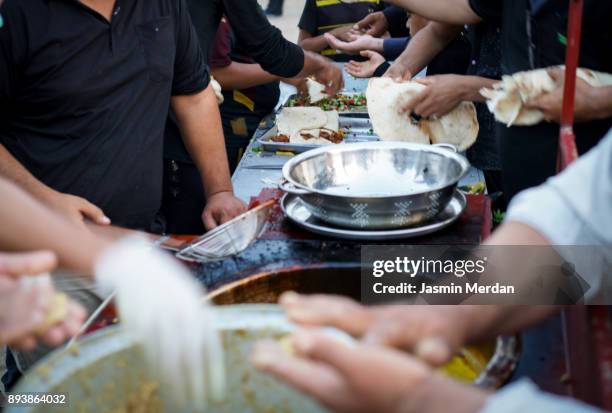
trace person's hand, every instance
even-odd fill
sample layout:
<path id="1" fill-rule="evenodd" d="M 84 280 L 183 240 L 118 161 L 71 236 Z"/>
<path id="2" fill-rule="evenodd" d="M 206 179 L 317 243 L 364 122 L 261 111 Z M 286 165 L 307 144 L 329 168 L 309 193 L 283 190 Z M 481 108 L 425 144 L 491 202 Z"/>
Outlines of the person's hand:
<path id="1" fill-rule="evenodd" d="M 388 77 L 400 82 L 410 81 L 413 76 L 409 69 L 404 66 L 399 60 L 396 60 L 390 67 L 384 75 L 384 77 Z"/>
<path id="2" fill-rule="evenodd" d="M 422 117 L 437 117 L 445 115 L 456 107 L 463 100 L 464 90 L 462 81 L 463 77 L 459 75 L 438 75 L 418 79 L 417 82 L 427 86 L 425 90 L 417 95 L 404 106 L 401 111 L 408 113 L 412 112 Z"/>
<path id="3" fill-rule="evenodd" d="M 68 194 L 52 191 L 49 195 L 44 197 L 43 202 L 54 210 L 76 223 L 81 224 L 87 221 L 100 225 L 111 225 L 111 220 L 104 213 L 101 209 L 83 198 Z"/>
<path id="4" fill-rule="evenodd" d="M 325 86 L 325 92 L 330 96 L 336 95 L 344 86 L 344 80 L 341 68 L 335 64 L 330 60 L 311 52 L 305 52 L 310 60 L 315 62 L 317 68 L 314 70 L 313 75 L 317 81 Z"/>
<path id="5" fill-rule="evenodd" d="M 336 38 L 340 39 L 342 41 L 350 41 L 353 31 L 353 27 L 351 26 L 342 26 L 344 27 L 339 27 L 330 31 L 330 32 L 326 33 Z"/>
<path id="6" fill-rule="evenodd" d="M 549 74 L 558 86 L 554 91 L 548 93 L 544 93 L 526 102 L 525 107 L 529 109 L 537 109 L 543 112 L 546 121 L 560 123 L 561 119 L 564 91 L 564 87 L 565 71 L 559 68 L 548 70 Z M 603 117 L 598 115 L 599 109 L 595 103 L 598 99 L 595 97 L 601 88 L 593 87 L 583 80 L 577 77 L 576 86 L 574 116 L 575 122 L 585 122 Z"/>
<path id="7" fill-rule="evenodd" d="M 208 197 L 206 206 L 202 215 L 202 219 L 206 229 L 211 230 L 222 224 L 247 211 L 247 207 L 242 201 L 235 197 L 232 192 L 220 192 Z"/>
<path id="8" fill-rule="evenodd" d="M 331 326 L 342 330 L 356 337 L 362 337 L 366 343 L 396 347 L 410 352 L 433 366 L 441 366 L 450 360 L 468 340 L 471 315 L 466 315 L 470 309 L 466 307 L 446 306 L 405 306 L 399 305 L 371 307 L 366 307 L 347 298 L 321 295 L 305 296 L 292 293 L 287 293 L 282 295 L 279 301 L 290 320 L 304 326 Z"/>
<path id="9" fill-rule="evenodd" d="M 383 50 L 383 44 L 384 40 L 375 38 L 369 35 L 361 35 L 349 34 L 346 42 L 327 32 L 324 36 L 331 47 L 347 54 L 360 54 L 360 52 L 367 50 L 371 50 L 379 52 Z"/>
<path id="10" fill-rule="evenodd" d="M 452 404 L 454 412 L 469 413 L 478 412 L 487 400 L 487 393 L 472 387 L 441 377 L 424 364 L 406 354 L 393 349 L 361 343 L 357 344 L 344 343 L 326 333 L 302 331 L 291 337 L 291 346 L 295 352 L 295 357 L 284 352 L 278 344 L 273 342 L 262 342 L 257 345 L 251 359 L 252 363 L 258 368 L 281 379 L 297 389 L 313 397 L 335 413 L 370 413 L 374 412 L 397 413 L 423 413 L 446 412 Z"/>
<path id="11" fill-rule="evenodd" d="M 377 68 L 386 61 L 384 57 L 380 54 L 376 52 L 367 50 L 360 53 L 360 54 L 368 59 L 368 60 L 361 62 L 353 61 L 349 61 L 345 66 L 346 71 L 351 75 L 357 78 L 368 78 L 373 76 Z"/>
<path id="12" fill-rule="evenodd" d="M 369 14 L 363 19 L 354 25 L 353 29 L 356 31 L 376 37 L 381 37 L 387 32 L 389 27 L 387 19 L 383 12 L 376 12 Z"/>
<path id="13" fill-rule="evenodd" d="M 55 347 L 76 334 L 85 317 L 85 311 L 80 305 L 69 301 L 66 317 L 47 326 L 47 319 L 56 293 L 48 276 L 27 279 L 29 274 L 39 274 L 49 272 L 57 266 L 57 259 L 52 252 L 35 252 L 14 254 L 0 253 L 0 345 L 8 345 L 20 350 L 30 350 L 36 346 L 39 341 Z"/>
<path id="14" fill-rule="evenodd" d="M 285 83 L 295 87 L 297 90 L 299 95 L 307 95 L 308 93 L 307 78 L 286 78 L 282 80 Z"/>

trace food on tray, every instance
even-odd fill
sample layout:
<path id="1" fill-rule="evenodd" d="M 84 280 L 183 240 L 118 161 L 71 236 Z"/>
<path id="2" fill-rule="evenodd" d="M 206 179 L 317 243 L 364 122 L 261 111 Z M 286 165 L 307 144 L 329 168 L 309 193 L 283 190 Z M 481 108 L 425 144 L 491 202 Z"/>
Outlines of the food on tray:
<path id="1" fill-rule="evenodd" d="M 325 91 L 325 86 L 322 84 L 312 79 L 307 79 L 308 94 L 310 98 L 310 102 L 313 104 L 328 98 L 329 96 Z"/>
<path id="2" fill-rule="evenodd" d="M 343 143 L 344 134 L 339 125 L 339 113 L 335 111 L 324 111 L 320 108 L 316 107 L 294 107 L 292 108 L 284 108 L 277 117 L 277 135 L 271 138 L 272 141 L 282 143 L 291 143 L 315 145 L 326 145 Z"/>
<path id="3" fill-rule="evenodd" d="M 361 93 L 362 94 L 340 94 L 317 101 L 313 102 L 310 96 L 297 96 L 290 99 L 287 103 L 287 107 L 306 107 L 314 105 L 321 108 L 326 111 L 333 110 L 341 112 L 365 112 L 367 108 L 367 102 L 365 94 Z"/>
<path id="4" fill-rule="evenodd" d="M 544 120 L 544 114 L 538 109 L 528 109 L 524 106 L 527 101 L 540 95 L 554 90 L 559 86 L 550 76 L 547 69 L 538 69 L 530 71 L 520 72 L 510 76 L 504 76 L 501 82 L 497 83 L 490 89 L 484 88 L 480 91 L 481 95 L 487 99 L 487 106 L 498 121 L 504 123 L 509 127 L 513 125 L 526 126 L 538 124 Z M 599 87 L 612 85 L 612 75 L 581 68 L 577 72 L 577 76 L 594 87 Z M 559 68 L 564 69 L 564 65 Z"/>
<path id="5" fill-rule="evenodd" d="M 426 144 L 433 143 L 442 143 L 451 144 L 463 151 L 473 145 L 476 140 L 479 129 L 475 107 L 471 102 L 463 102 L 446 115 L 436 119 L 424 119 L 418 120 L 405 113 L 400 113 L 399 109 L 427 87 L 417 82 L 397 82 L 389 78 L 372 78 L 369 83 L 367 91 L 368 110 L 374 131 L 383 141 L 397 141 Z"/>

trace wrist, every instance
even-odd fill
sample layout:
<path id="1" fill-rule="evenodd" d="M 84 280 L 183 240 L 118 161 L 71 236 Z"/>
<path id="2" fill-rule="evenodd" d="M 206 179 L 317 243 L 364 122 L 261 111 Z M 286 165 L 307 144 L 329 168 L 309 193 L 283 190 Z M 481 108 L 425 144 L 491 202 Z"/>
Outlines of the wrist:
<path id="1" fill-rule="evenodd" d="M 372 38 L 370 42 L 369 49 L 372 50 L 379 52 L 384 52 L 384 39 L 380 38 Z"/>
<path id="2" fill-rule="evenodd" d="M 453 411 L 456 413 L 476 413 L 482 410 L 490 394 L 475 387 L 466 385 L 440 375 L 436 373 L 432 373 L 415 388 L 410 392 L 411 396 L 411 400 L 403 403 L 401 408 L 398 413 L 411 412 L 434 413 L 444 413 L 448 412 L 448 406 L 454 406 Z"/>
<path id="3" fill-rule="evenodd" d="M 609 99 L 610 89 L 612 88 L 606 87 L 593 87 L 589 86 L 589 92 L 587 95 L 588 108 L 587 113 L 593 119 L 604 119 L 612 116 L 612 106 L 608 103 Z"/>
<path id="4" fill-rule="evenodd" d="M 213 197 L 221 195 L 229 195 L 233 196 L 234 194 L 233 189 L 231 188 L 224 189 L 222 188 L 209 192 L 211 193 L 207 193 L 207 199 L 213 198 Z"/>

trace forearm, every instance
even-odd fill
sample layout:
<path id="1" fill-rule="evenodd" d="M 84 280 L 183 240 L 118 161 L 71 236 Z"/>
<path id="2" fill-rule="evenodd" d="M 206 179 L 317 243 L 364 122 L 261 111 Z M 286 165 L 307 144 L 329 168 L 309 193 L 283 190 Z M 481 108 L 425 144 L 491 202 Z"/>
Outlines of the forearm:
<path id="1" fill-rule="evenodd" d="M 269 22 L 256 0 L 222 0 L 224 13 L 239 41 L 249 51 L 249 55 L 267 71 L 276 75 L 289 78 L 294 77 L 303 69 L 304 61 L 304 54 L 301 48 L 284 38 L 281 32 Z"/>
<path id="2" fill-rule="evenodd" d="M 205 193 L 207 197 L 223 192 L 233 192 L 232 187 L 220 115 L 216 99 L 211 85 L 205 90 L 193 96 L 176 96 L 172 98 L 172 106 L 176 114 L 184 142 L 190 154 L 200 173 L 203 183 Z"/>
<path id="3" fill-rule="evenodd" d="M 211 72 L 213 76 L 220 84 L 224 90 L 230 90 L 245 89 L 276 81 L 282 79 L 263 70 L 259 64 L 248 64 L 233 62 L 228 66 L 220 68 L 213 68 Z"/>
<path id="4" fill-rule="evenodd" d="M 408 71 L 413 75 L 421 71 L 454 39 L 461 30 L 461 26 L 456 26 L 434 22 L 430 22 L 426 27 L 418 32 L 410 41 L 406 49 L 397 60 L 397 64 L 401 66 L 404 71 Z"/>
<path id="5" fill-rule="evenodd" d="M 468 0 L 388 0 L 387 3 L 400 7 L 410 12 L 435 21 L 453 24 L 474 24 L 480 22 L 481 18 L 471 9 Z"/>
<path id="6" fill-rule="evenodd" d="M 43 202 L 54 190 L 43 183 L 35 177 L 0 143 L 0 176 L 14 183 L 39 200 Z"/>
<path id="7" fill-rule="evenodd" d="M 591 108 L 592 118 L 595 119 L 604 119 L 612 117 L 612 86 L 608 86 L 606 87 L 598 87 L 592 88 L 592 93 L 589 100 Z"/>
<path id="8" fill-rule="evenodd" d="M 2 222 L 2 231 L 0 231 L 0 249 L 14 251 L 51 250 L 57 255 L 61 267 L 73 270 L 85 275 L 92 275 L 95 261 L 101 252 L 108 246 L 109 242 L 95 236 L 86 229 L 71 222 L 45 208 L 27 193 L 10 182 L 0 179 L 0 191 L 3 195 L 0 205 L 0 222 Z"/>
<path id="9" fill-rule="evenodd" d="M 461 100 L 465 101 L 480 102 L 485 102 L 486 100 L 480 93 L 481 88 L 491 88 L 494 84 L 499 82 L 499 80 L 491 79 L 483 77 L 475 76 L 461 76 L 462 81 L 458 86 L 461 91 Z"/>
<path id="10" fill-rule="evenodd" d="M 325 37 L 321 35 L 313 37 L 307 37 L 300 35 L 300 40 L 299 38 L 298 44 L 305 50 L 315 52 L 319 52 L 328 48 L 329 48 L 329 44 Z"/>

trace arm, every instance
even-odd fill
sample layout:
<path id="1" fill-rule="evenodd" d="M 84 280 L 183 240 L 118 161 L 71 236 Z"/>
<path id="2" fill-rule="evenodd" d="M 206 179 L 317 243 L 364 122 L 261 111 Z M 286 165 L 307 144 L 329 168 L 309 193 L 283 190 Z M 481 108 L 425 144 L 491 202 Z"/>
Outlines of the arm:
<path id="1" fill-rule="evenodd" d="M 233 189 L 231 181 L 219 111 L 215 95 L 210 85 L 203 91 L 193 95 L 176 96 L 172 97 L 172 107 L 176 114 L 179 126 L 186 146 L 194 162 L 200 172 L 207 200 L 207 205 L 203 215 L 203 220 L 207 229 L 211 229 L 227 221 L 246 210 L 245 205 L 233 196 Z"/>
<path id="2" fill-rule="evenodd" d="M 82 223 L 85 219 L 99 225 L 109 225 L 111 222 L 101 209 L 82 198 L 75 196 L 58 192 L 43 183 L 35 177 L 6 149 L 4 145 L 0 144 L 0 176 L 14 182 L 44 204 L 54 209 L 67 217 L 77 223 Z"/>
<path id="3" fill-rule="evenodd" d="M 258 4 L 256 0 L 222 0 L 225 14 L 240 42 L 249 50 L 252 58 L 259 63 L 265 71 L 284 78 L 302 78 L 313 76 L 323 84 L 327 85 L 327 93 L 333 95 L 343 87 L 342 71 L 329 60 L 310 52 L 306 52 L 296 45 L 285 39 L 277 28 L 272 26 Z"/>
<path id="4" fill-rule="evenodd" d="M 315 52 L 319 52 L 329 47 L 329 44 L 327 40 L 324 35 L 314 36 L 314 37 L 308 32 L 302 29 L 300 29 L 298 41 L 298 45 L 302 47 L 303 49 Z"/>
<path id="5" fill-rule="evenodd" d="M 108 242 L 95 236 L 82 226 L 73 223 L 45 208 L 18 187 L 7 181 L 0 179 L 0 191 L 3 195 L 3 199 L 0 203 L 0 221 L 2 225 L 2 231 L 0 231 L 0 249 L 14 251 L 50 250 L 57 255 L 60 266 L 77 271 L 83 274 L 92 275 L 95 258 L 108 246 Z"/>
<path id="6" fill-rule="evenodd" d="M 463 101 L 469 101 L 482 102 L 486 100 L 478 92 L 484 87 L 490 87 L 498 81 L 496 80 L 475 76 L 449 75 L 437 75 L 419 79 L 416 81 L 427 86 L 425 90 L 416 96 L 403 107 L 404 112 L 413 112 L 421 117 L 442 116 L 454 109 L 457 105 Z"/>
<path id="7" fill-rule="evenodd" d="M 422 70 L 460 33 L 462 27 L 458 26 L 435 22 L 430 22 L 426 27 L 418 32 L 410 41 L 406 49 L 388 71 L 387 76 L 395 78 L 404 78 L 408 79 Z"/>
<path id="8" fill-rule="evenodd" d="M 576 122 L 585 122 L 604 119 L 612 117 L 612 86 L 596 87 L 590 85 L 579 77 L 576 82 L 575 100 L 574 117 Z M 563 99 L 564 95 L 564 81 L 565 73 L 559 69 L 548 70 L 551 77 L 559 86 L 554 91 L 542 94 L 534 98 L 525 105 L 528 108 L 541 110 L 544 114 L 546 120 L 560 123 L 561 119 Z"/>
<path id="9" fill-rule="evenodd" d="M 480 16 L 471 8 L 468 0 L 388 0 L 387 3 L 397 6 L 430 20 L 454 24 L 474 24 L 481 21 Z"/>
<path id="10" fill-rule="evenodd" d="M 224 90 L 230 90 L 245 89 L 272 82 L 283 79 L 281 77 L 273 75 L 263 70 L 259 64 L 248 64 L 232 61 L 229 65 L 224 67 L 212 68 L 211 72 L 213 76 L 220 84 Z"/>

